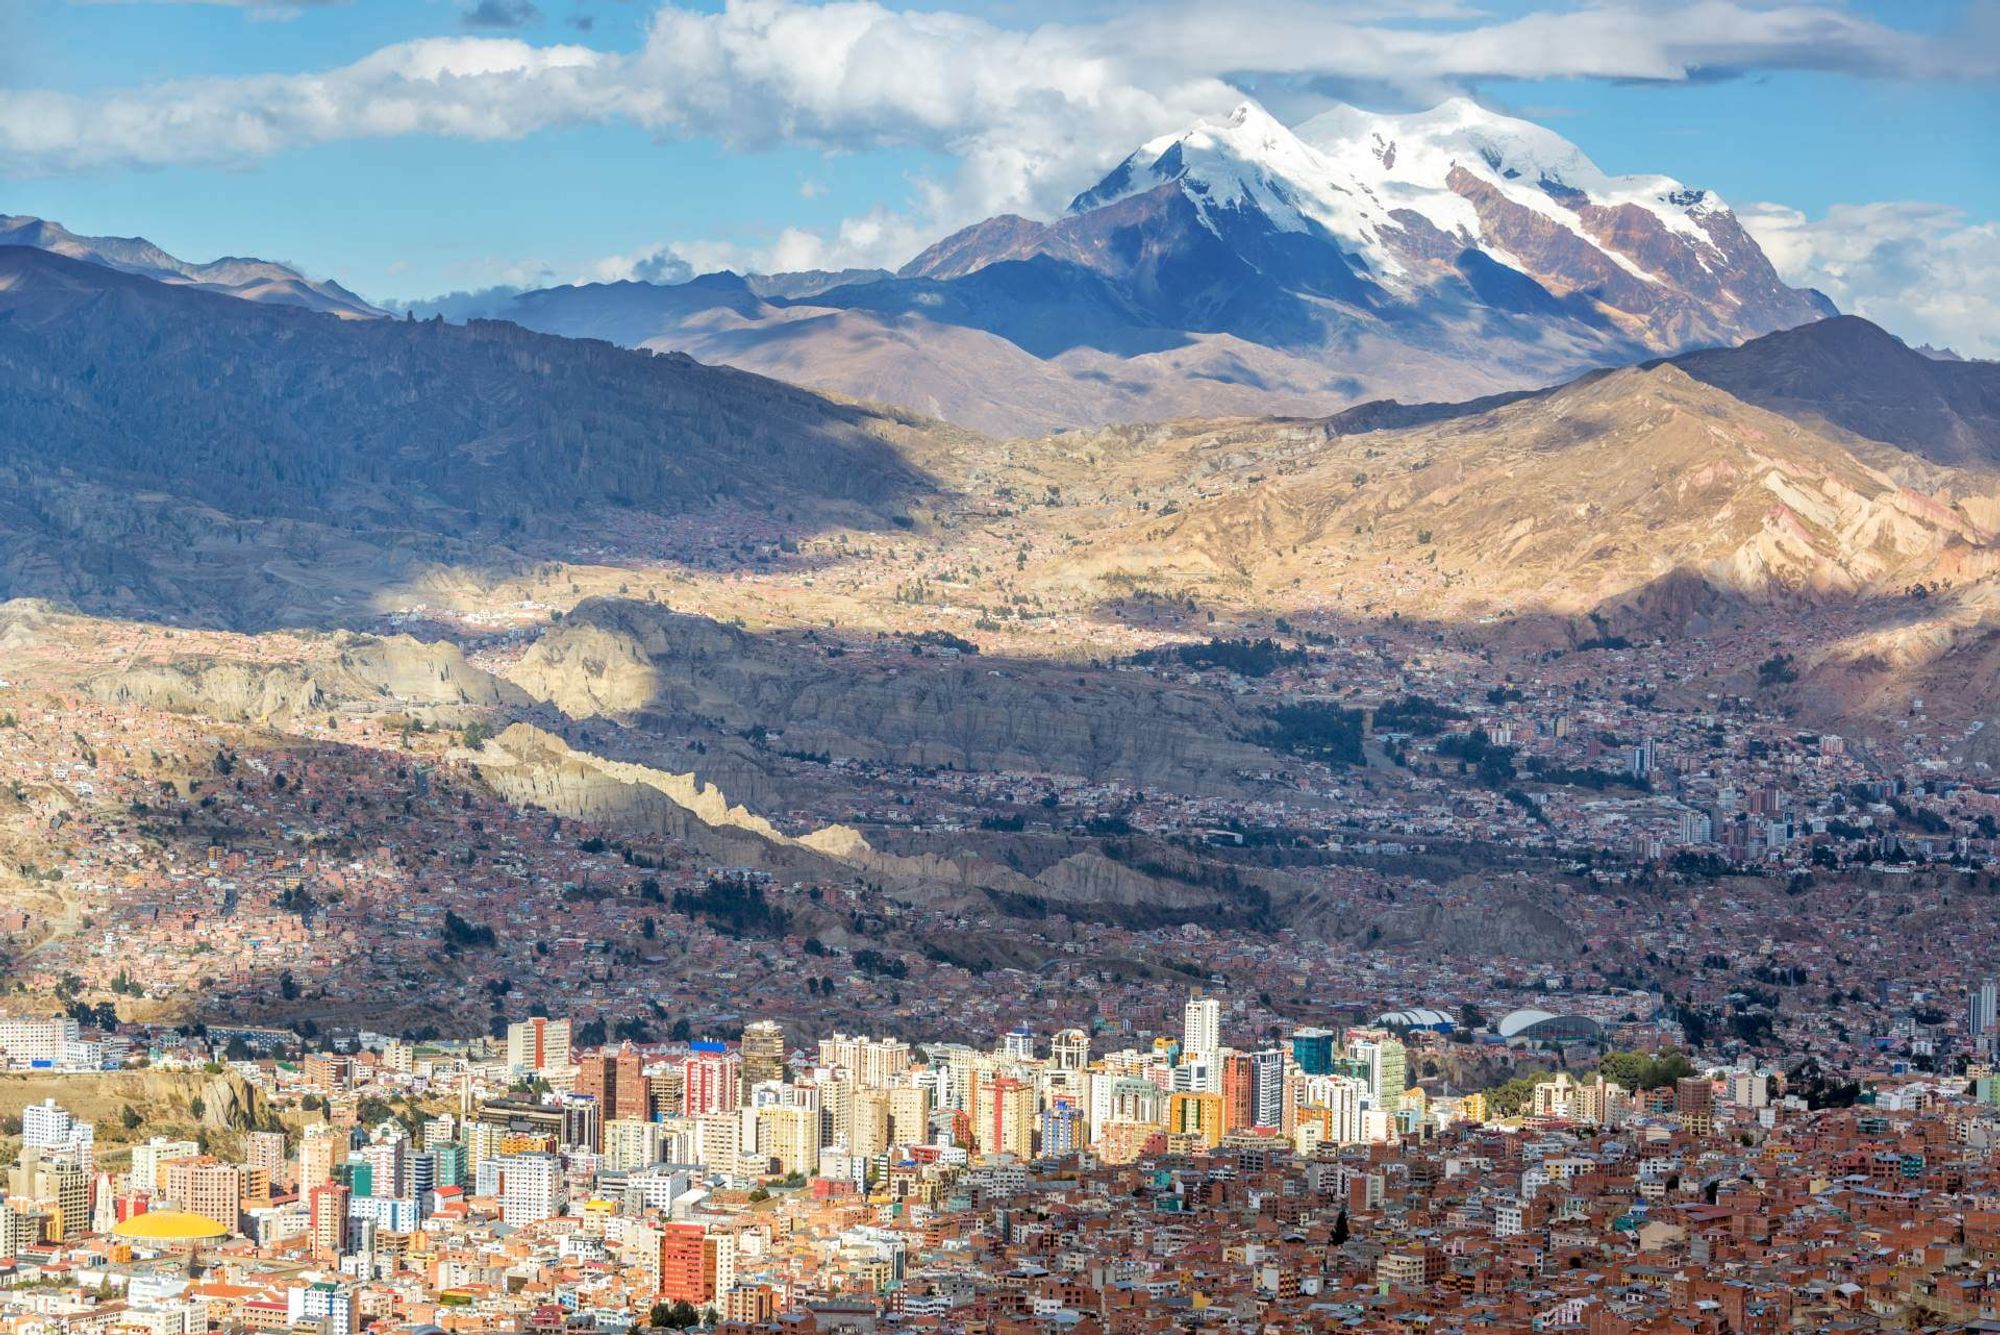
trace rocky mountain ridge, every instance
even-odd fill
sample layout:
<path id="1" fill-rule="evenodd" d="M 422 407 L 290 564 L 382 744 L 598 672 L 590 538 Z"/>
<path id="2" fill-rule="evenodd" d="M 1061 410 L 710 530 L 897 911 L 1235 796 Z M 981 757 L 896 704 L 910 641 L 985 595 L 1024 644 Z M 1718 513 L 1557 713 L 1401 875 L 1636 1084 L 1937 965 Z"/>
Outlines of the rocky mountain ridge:
<path id="1" fill-rule="evenodd" d="M 1824 296 L 1790 288 L 1720 198 L 1665 177 L 1610 177 L 1550 130 L 1456 99 L 1418 116 L 1383 116 L 1338 106 L 1293 130 L 1253 104 L 1142 146 L 1052 222 L 1000 215 L 937 241 L 895 274 L 777 285 L 712 274 L 678 286 L 597 283 L 501 297 L 485 313 L 531 327 L 692 354 L 863 399 L 894 402 L 997 434 L 1024 434 L 1125 421 L 1230 414 L 1323 414 L 1376 397 L 1455 399 L 1561 382 L 1588 368 L 1755 337 L 1834 314 Z"/>

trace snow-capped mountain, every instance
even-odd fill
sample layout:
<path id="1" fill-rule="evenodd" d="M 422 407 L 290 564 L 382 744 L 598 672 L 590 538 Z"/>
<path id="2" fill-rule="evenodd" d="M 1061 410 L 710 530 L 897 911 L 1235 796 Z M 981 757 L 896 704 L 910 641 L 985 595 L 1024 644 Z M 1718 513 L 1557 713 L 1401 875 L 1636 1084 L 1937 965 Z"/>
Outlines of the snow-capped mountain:
<path id="1" fill-rule="evenodd" d="M 57 223 L 26 215 L 0 215 L 0 246 L 27 246 L 167 283 L 191 285 L 252 301 L 305 307 L 347 318 L 379 318 L 388 314 L 331 280 L 312 281 L 285 265 L 259 259 L 227 257 L 202 264 L 181 260 L 143 238 L 93 237 L 79 235 Z"/>
<path id="2" fill-rule="evenodd" d="M 1453 401 L 1558 383 L 1586 369 L 1745 340 L 1835 313 L 1819 294 L 1787 287 L 1720 198 L 1661 176 L 1611 177 L 1555 132 L 1457 99 L 1420 114 L 1394 117 L 1339 106 L 1291 129 L 1253 103 L 1143 145 L 1052 221 L 996 216 L 938 241 L 896 274 L 825 275 L 776 286 L 713 278 L 671 288 L 645 284 L 585 285 L 516 295 L 484 313 L 547 331 L 680 352 L 843 394 L 897 403 L 993 432 L 1034 432 L 1111 422 L 1219 414 L 1327 414 L 1370 399 Z"/>
<path id="3" fill-rule="evenodd" d="M 1442 319 L 1477 309 L 1577 325 L 1573 333 L 1613 354 L 1622 340 L 1654 352 L 1738 341 L 1834 313 L 1823 297 L 1787 287 L 1720 198 L 1662 176 L 1609 177 L 1571 143 L 1540 125 L 1492 113 L 1461 97 L 1424 113 L 1394 117 L 1338 106 L 1293 129 L 1246 101 L 1227 117 L 1149 142 L 1075 200 L 1065 217 L 1044 226 L 1006 218 L 979 225 L 933 247 L 904 270 L 907 276 L 954 277 L 1001 260 L 1048 255 L 1121 276 L 1141 265 L 1219 247 L 1208 266 L 1230 282 L 1348 305 L 1290 322 L 1292 336 L 1340 335 L 1339 326 L 1369 314 Z M 1227 307 L 1209 307 L 1214 318 L 1239 318 Z M 1233 260 L 1251 274 L 1227 274 Z"/>

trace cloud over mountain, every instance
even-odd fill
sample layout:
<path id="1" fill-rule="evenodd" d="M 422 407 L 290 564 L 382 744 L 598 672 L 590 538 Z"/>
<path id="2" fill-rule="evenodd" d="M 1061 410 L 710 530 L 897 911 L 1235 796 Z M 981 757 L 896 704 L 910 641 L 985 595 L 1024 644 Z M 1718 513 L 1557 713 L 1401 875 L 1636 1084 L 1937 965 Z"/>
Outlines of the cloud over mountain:
<path id="1" fill-rule="evenodd" d="M 1228 111 L 1252 87 L 1293 123 L 1357 88 L 1412 107 L 1499 82 L 1562 77 L 1678 83 L 1774 70 L 1936 83 L 2000 78 L 2000 30 L 1976 9 L 1959 29 L 1894 28 L 1841 4 L 1711 0 L 1676 6 L 1617 0 L 1502 17 L 1455 0 L 1407 0 L 1393 5 L 1260 0 L 1225 7 L 1193 0 L 988 10 L 897 8 L 871 0 L 728 0 L 716 9 L 682 0 L 657 7 L 634 51 L 470 33 L 390 44 L 346 65 L 314 71 L 184 79 L 83 94 L 24 86 L 0 89 L 0 172 L 21 176 L 185 164 L 240 166 L 312 144 L 421 135 L 492 141 L 581 125 L 630 124 L 662 138 L 714 138 L 739 151 L 798 145 L 831 153 L 884 149 L 932 153 L 950 166 L 910 182 L 910 199 L 748 246 L 688 235 L 651 248 L 695 263 L 767 270 L 900 264 L 940 232 L 1001 213 L 1048 216 L 1113 164 L 1116 149 Z M 1811 252 L 1787 273 L 1835 291 L 1852 283 L 1850 305 L 1898 319 L 1889 287 L 1871 298 L 1862 260 L 1834 223 L 1789 223 L 1753 218 Z M 1979 232 L 1899 205 L 1869 219 L 1868 236 L 1893 224 L 1944 273 L 1975 262 Z M 1911 313 L 1910 333 L 1968 342 L 1986 307 L 1951 308 Z M 535 8 L 512 0 L 464 1 L 460 14 L 511 22 Z M 632 260 L 627 276 L 667 277 Z"/>
<path id="2" fill-rule="evenodd" d="M 1966 356 L 2000 358 L 2000 223 L 1972 223 L 1960 209 L 1929 203 L 1891 202 L 1862 205 L 1835 205 L 1817 219 L 1782 205 L 1758 204 L 1744 210 L 1743 221 L 1788 281 L 1825 291 L 1840 307 L 1901 332 L 1913 341 L 1947 346 Z"/>

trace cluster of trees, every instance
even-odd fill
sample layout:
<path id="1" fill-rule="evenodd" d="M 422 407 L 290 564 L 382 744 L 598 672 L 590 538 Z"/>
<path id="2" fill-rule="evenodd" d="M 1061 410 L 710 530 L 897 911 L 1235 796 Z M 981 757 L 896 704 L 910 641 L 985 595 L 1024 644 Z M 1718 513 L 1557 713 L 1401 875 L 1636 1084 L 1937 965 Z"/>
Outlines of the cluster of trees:
<path id="1" fill-rule="evenodd" d="M 1646 792 L 1651 791 L 1651 780 L 1635 777 L 1625 771 L 1613 771 L 1584 767 L 1565 767 L 1552 764 L 1543 756 L 1529 756 L 1523 764 L 1533 778 L 1543 782 L 1600 791 L 1615 787 L 1621 787 Z"/>
<path id="2" fill-rule="evenodd" d="M 1468 721 L 1470 715 L 1456 708 L 1413 694 L 1377 707 L 1374 716 L 1374 725 L 1377 731 L 1402 732 L 1420 736 L 1431 736 L 1443 731 L 1449 723 Z"/>
<path id="3" fill-rule="evenodd" d="M 1268 637 L 1256 640 L 1212 638 L 1205 643 L 1160 647 L 1137 654 L 1134 661 L 1147 665 L 1166 666 L 1175 663 L 1198 669 L 1218 667 L 1246 677 L 1264 677 L 1282 667 L 1303 665 L 1308 657 L 1304 648 L 1288 647 Z"/>
<path id="4" fill-rule="evenodd" d="M 1493 745 L 1482 731 L 1476 729 L 1466 732 L 1449 734 L 1439 738 L 1435 747 L 1439 756 L 1454 757 L 1462 761 L 1466 768 L 1488 787 L 1503 788 L 1516 778 L 1517 772 L 1513 761 L 1516 753 L 1513 747 Z"/>
<path id="5" fill-rule="evenodd" d="M 769 900 L 761 882 L 711 877 L 701 891 L 675 890 L 670 905 L 676 913 L 701 917 L 717 929 L 733 936 L 768 937 L 783 936 L 789 924 L 790 915 L 782 908 Z"/>
<path id="6" fill-rule="evenodd" d="M 647 1324 L 651 1329 L 681 1330 L 714 1323 L 715 1314 L 712 1309 L 700 1311 L 684 1300 L 675 1300 L 671 1303 L 655 1303 L 649 1311 Z"/>
<path id="7" fill-rule="evenodd" d="M 852 957 L 855 967 L 864 973 L 874 977 L 887 977 L 901 980 L 907 977 L 908 970 L 907 965 L 901 958 L 870 949 L 859 949 L 854 952 Z"/>
<path id="8" fill-rule="evenodd" d="M 447 910 L 442 929 L 447 949 L 454 950 L 470 948 L 491 947 L 496 943 L 496 935 L 490 925 L 473 923 L 452 910 Z"/>
<path id="9" fill-rule="evenodd" d="M 1358 711 L 1323 702 L 1303 702 L 1276 707 L 1268 713 L 1269 724 L 1254 740 L 1271 749 L 1333 765 L 1357 765 L 1363 762 L 1364 715 Z"/>
<path id="10" fill-rule="evenodd" d="M 1671 1086 L 1675 1081 L 1698 1074 L 1695 1067 L 1684 1053 L 1673 1049 L 1664 1049 L 1652 1054 L 1629 1051 L 1607 1053 L 1600 1061 L 1598 1071 L 1606 1079 L 1631 1090 L 1642 1090 Z"/>
<path id="11" fill-rule="evenodd" d="M 978 644 L 949 632 L 937 629 L 932 629 L 921 632 L 910 637 L 914 653 L 925 647 L 950 649 L 966 655 L 976 655 L 979 651 Z"/>
<path id="12" fill-rule="evenodd" d="M 1796 682 L 1800 677 L 1791 654 L 1778 651 L 1758 666 L 1758 677 L 1760 686 L 1769 687 Z"/>

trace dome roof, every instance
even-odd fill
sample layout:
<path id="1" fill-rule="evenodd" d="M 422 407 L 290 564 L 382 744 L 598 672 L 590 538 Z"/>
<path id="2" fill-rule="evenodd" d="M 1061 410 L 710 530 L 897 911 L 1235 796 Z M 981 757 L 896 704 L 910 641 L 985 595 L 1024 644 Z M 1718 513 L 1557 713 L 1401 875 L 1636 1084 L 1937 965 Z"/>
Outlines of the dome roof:
<path id="1" fill-rule="evenodd" d="M 1451 1013 L 1439 1009 L 1418 1007 L 1387 1012 L 1377 1017 L 1376 1023 L 1383 1026 L 1408 1028 L 1445 1029 L 1455 1028 L 1457 1021 Z"/>
<path id="2" fill-rule="evenodd" d="M 231 1232 L 226 1226 L 204 1215 L 181 1210 L 155 1210 L 130 1216 L 116 1225 L 113 1231 L 115 1236 L 128 1239 L 168 1242 L 190 1242 L 225 1237 Z"/>
<path id="3" fill-rule="evenodd" d="M 1496 1032 L 1505 1037 L 1511 1037 L 1525 1029 L 1543 1021 L 1556 1018 L 1552 1013 L 1534 1008 L 1522 1008 L 1509 1013 L 1501 1019 L 1496 1027 Z"/>
<path id="4" fill-rule="evenodd" d="M 1566 1041 L 1595 1037 L 1603 1028 L 1598 1022 L 1586 1016 L 1572 1014 L 1558 1015 L 1541 1009 L 1523 1008 L 1511 1012 L 1500 1020 L 1495 1031 L 1504 1039 L 1522 1038 L 1537 1041 Z"/>

